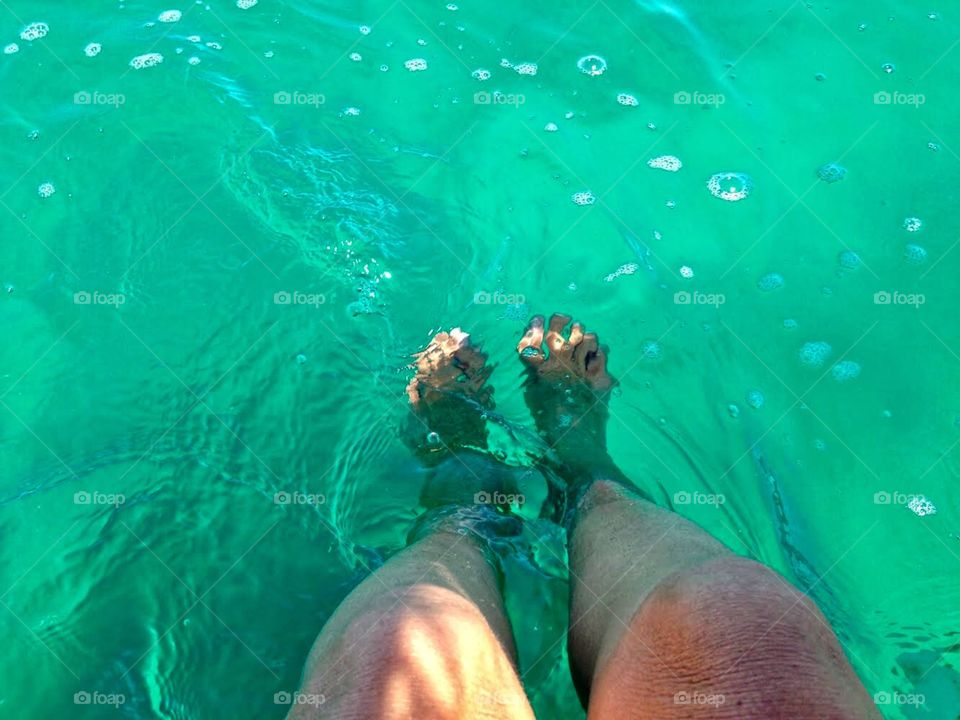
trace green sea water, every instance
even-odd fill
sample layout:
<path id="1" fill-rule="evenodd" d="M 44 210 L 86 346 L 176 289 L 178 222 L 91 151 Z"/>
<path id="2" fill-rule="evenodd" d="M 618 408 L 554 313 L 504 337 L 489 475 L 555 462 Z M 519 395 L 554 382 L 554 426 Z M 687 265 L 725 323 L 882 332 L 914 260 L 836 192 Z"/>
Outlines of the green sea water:
<path id="1" fill-rule="evenodd" d="M 955 3 L 622 1 L 527 3 L 264 0 L 245 10 L 226 0 L 192 3 L 4 0 L 0 10 L 0 67 L 0 638 L 0 718 L 282 718 L 315 634 L 348 591 L 406 542 L 421 481 L 402 439 L 409 357 L 440 329 L 463 326 L 490 352 L 498 410 L 509 422 L 530 426 L 513 348 L 530 313 L 567 310 L 601 335 L 621 384 L 611 404 L 610 450 L 627 474 L 735 550 L 773 566 L 818 602 L 885 718 L 960 718 L 960 450 L 960 326 L 957 322 L 960 225 L 960 10 Z M 526 549 L 507 562 L 506 599 L 520 648 L 520 674 L 540 718 L 583 718 L 566 667 L 567 574 L 562 535 L 537 515 L 544 489 L 532 474 L 525 488 Z M 734 203 L 712 196 L 707 180 L 726 171 L 749 176 L 750 196 Z M 660 155 L 680 158 L 677 173 L 647 165 Z M 135 70 L 130 61 L 151 52 L 163 62 Z M 45 37 L 20 38 L 37 21 L 49 26 Z M 816 174 L 828 162 L 841 166 L 827 180 Z M 157 21 L 166 10 L 182 11 L 178 22 Z M 521 454 L 498 436 L 509 458 Z"/>

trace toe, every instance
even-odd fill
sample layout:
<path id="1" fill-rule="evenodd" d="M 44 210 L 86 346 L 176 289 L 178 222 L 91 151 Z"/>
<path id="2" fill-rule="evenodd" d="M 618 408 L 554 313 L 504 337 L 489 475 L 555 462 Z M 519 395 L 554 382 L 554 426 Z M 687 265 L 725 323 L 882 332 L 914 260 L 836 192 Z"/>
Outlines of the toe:
<path id="1" fill-rule="evenodd" d="M 586 333 L 574 352 L 574 363 L 577 369 L 586 373 L 588 360 L 598 351 L 598 341 L 596 333 Z"/>
<path id="2" fill-rule="evenodd" d="M 544 318 L 541 314 L 532 318 L 524 335 L 518 344 L 517 349 L 522 361 L 530 365 L 537 365 L 543 362 L 544 356 L 542 346 L 544 334 Z"/>
<path id="3" fill-rule="evenodd" d="M 551 354 L 558 353 L 565 349 L 566 341 L 563 335 L 564 329 L 571 320 L 570 316 L 557 313 L 551 316 L 547 336 L 547 346 Z"/>
<path id="4" fill-rule="evenodd" d="M 583 325 L 576 321 L 571 328 L 569 339 L 569 344 L 574 347 L 580 344 L 584 336 Z"/>
<path id="5" fill-rule="evenodd" d="M 599 390 L 603 390 L 612 386 L 614 382 L 613 378 L 607 373 L 607 349 L 603 348 L 599 348 L 596 353 L 587 359 L 587 376 L 595 388 Z"/>

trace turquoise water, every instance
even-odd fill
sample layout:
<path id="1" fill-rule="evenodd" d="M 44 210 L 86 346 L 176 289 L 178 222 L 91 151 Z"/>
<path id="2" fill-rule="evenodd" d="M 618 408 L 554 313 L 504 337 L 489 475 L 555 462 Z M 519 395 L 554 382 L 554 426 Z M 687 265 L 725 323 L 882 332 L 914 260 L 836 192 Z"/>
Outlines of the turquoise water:
<path id="1" fill-rule="evenodd" d="M 115 717 L 118 699 L 127 718 L 284 717 L 274 693 L 293 691 L 312 639 L 345 593 L 402 544 L 417 507 L 419 477 L 401 440 L 409 357 L 439 328 L 466 327 L 492 354 L 499 412 L 529 426 L 512 349 L 530 312 L 573 311 L 611 346 L 611 370 L 623 383 L 611 406 L 610 449 L 627 473 L 739 552 L 773 566 L 819 602 L 885 718 L 954 718 L 960 711 L 958 674 L 960 407 L 960 328 L 957 324 L 960 16 L 956 8 L 897 3 L 537 3 L 504 7 L 463 0 L 454 11 L 441 2 L 283 2 L 182 4 L 8 0 L 0 9 L 0 45 L 18 44 L 0 60 L 0 322 L 0 626 L 4 640 L 0 718 Z M 528 694 L 541 717 L 583 718 L 565 670 L 566 574 L 561 534 L 535 516 L 544 491 L 530 479 L 525 507 L 530 548 L 509 563 L 507 593 Z M 711 196 L 708 179 L 724 172 L 748 175 L 749 197 L 733 203 Z M 35 21 L 49 25 L 47 36 L 24 41 L 20 31 Z M 661 155 L 680 158 L 677 173 L 647 166 Z M 151 53 L 163 62 L 135 70 L 130 60 Z M 176 9 L 179 22 L 157 22 L 161 12 Z"/>

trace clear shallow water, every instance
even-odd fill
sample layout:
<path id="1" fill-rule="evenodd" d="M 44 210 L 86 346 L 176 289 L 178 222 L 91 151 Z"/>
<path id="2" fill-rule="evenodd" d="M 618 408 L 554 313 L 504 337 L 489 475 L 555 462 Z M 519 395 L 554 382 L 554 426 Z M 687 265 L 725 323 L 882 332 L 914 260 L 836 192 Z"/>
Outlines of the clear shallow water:
<path id="1" fill-rule="evenodd" d="M 498 409 L 511 421 L 527 422 L 511 350 L 529 311 L 571 310 L 608 342 L 622 391 L 612 402 L 611 449 L 628 473 L 737 550 L 766 561 L 816 598 L 870 692 L 923 695 L 924 705 L 881 704 L 885 717 L 952 717 L 960 711 L 956 642 L 960 557 L 957 497 L 960 335 L 956 321 L 958 132 L 956 48 L 960 22 L 950 7 L 780 5 L 540 4 L 491 12 L 486 6 L 373 2 L 359 7 L 262 1 L 246 11 L 228 2 L 180 6 L 181 21 L 145 26 L 171 7 L 142 2 L 66 8 L 46 2 L 11 2 L 0 13 L 0 45 L 17 42 L 20 52 L 0 56 L 0 270 L 3 343 L 0 347 L 0 625 L 7 640 L 0 717 L 73 716 L 75 692 L 122 693 L 126 716 L 148 718 L 283 717 L 273 693 L 293 690 L 315 633 L 349 589 L 404 542 L 420 486 L 401 441 L 407 358 L 437 329 L 460 324 L 482 339 L 495 361 Z M 530 551 L 509 565 L 508 600 L 521 647 L 521 671 L 535 708 L 545 717 L 582 717 L 567 678 L 563 642 L 566 618 L 562 541 L 548 524 L 530 524 Z M 735 204 L 711 197 L 706 180 L 720 171 L 744 173 L 753 180 L 751 196 Z M 820 368 L 800 361 L 804 343 L 827 343 L 833 350 Z M 274 503 L 280 491 L 325 495 L 323 506 Z M 920 518 L 897 493 L 929 497 L 938 513 Z M 875 292 L 923 294 L 922 304 L 877 304 Z M 859 363 L 860 376 L 838 383 L 830 370 L 839 360 Z M 602 75 L 583 74 L 576 61 L 592 53 L 607 61 Z M 834 161 L 848 171 L 837 183 L 819 180 L 816 169 Z M 20 31 L 35 20 L 50 25 L 46 38 L 22 41 Z M 679 493 L 724 495 L 722 505 L 683 503 Z M 683 160 L 676 174 L 646 166 L 661 154 Z M 134 71 L 128 62 L 145 53 L 163 54 L 161 65 Z M 536 76 L 501 67 L 501 59 L 538 65 Z M 531 484 L 524 513 L 533 518 L 543 489 Z M 757 281 L 778 272 L 783 285 L 763 292 Z M 114 717 L 112 706 L 85 707 L 89 717 Z M 838 259 L 849 248 L 862 260 L 853 270 Z M 597 201 L 578 207 L 570 197 L 587 190 Z M 297 303 L 277 304 L 275 294 L 296 291 Z M 917 234 L 902 227 L 909 216 L 924 221 Z M 405 70 L 412 59 L 425 59 L 426 71 Z"/>

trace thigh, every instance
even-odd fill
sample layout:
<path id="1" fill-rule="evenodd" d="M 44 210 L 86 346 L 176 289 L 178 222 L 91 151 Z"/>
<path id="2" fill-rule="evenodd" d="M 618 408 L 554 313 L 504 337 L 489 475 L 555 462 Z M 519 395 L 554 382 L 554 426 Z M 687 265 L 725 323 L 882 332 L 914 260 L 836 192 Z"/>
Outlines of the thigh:
<path id="1" fill-rule="evenodd" d="M 847 661 L 834 633 L 814 603 L 770 569 L 741 557 L 718 558 L 665 579 L 652 591 L 629 622 L 618 644 L 601 663 L 591 690 L 588 713 L 591 720 L 697 718 L 755 720 L 834 718 L 841 719 L 880 718 L 878 712 Z"/>

